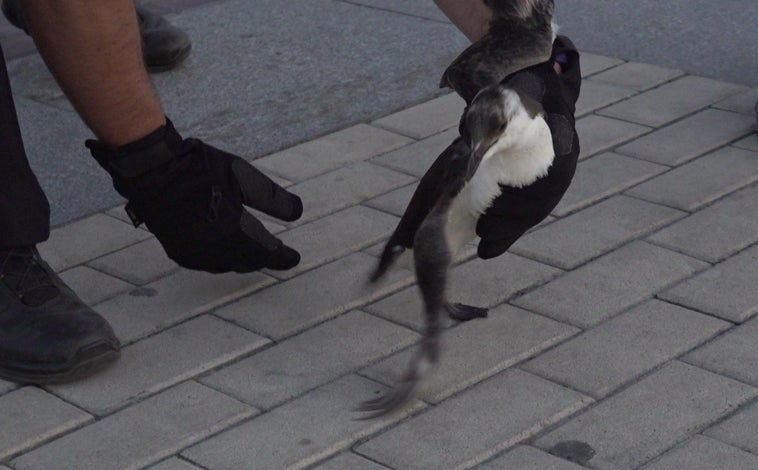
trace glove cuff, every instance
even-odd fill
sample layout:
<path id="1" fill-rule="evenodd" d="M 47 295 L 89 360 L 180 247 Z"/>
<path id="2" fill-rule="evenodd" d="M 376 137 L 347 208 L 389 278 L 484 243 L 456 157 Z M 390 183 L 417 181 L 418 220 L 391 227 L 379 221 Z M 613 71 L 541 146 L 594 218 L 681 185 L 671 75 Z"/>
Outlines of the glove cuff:
<path id="1" fill-rule="evenodd" d="M 119 147 L 114 147 L 97 140 L 86 140 L 85 145 L 100 165 L 116 180 L 130 180 L 145 174 L 171 161 L 181 151 L 183 140 L 181 136 L 175 129 L 171 121 L 166 117 L 166 124 L 144 137 L 135 141 Z"/>

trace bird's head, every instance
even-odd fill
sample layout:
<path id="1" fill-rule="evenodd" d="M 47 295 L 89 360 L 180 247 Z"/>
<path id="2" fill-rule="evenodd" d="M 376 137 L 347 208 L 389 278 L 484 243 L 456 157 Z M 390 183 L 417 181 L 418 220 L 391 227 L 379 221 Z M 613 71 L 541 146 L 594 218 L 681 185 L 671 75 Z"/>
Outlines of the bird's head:
<path id="1" fill-rule="evenodd" d="M 467 182 L 472 177 L 481 163 L 486 160 L 505 151 L 517 143 L 529 125 L 538 115 L 543 115 L 544 111 L 540 103 L 521 93 L 503 84 L 487 86 L 477 94 L 465 111 L 460 126 L 461 134 L 471 150 L 466 176 Z"/>

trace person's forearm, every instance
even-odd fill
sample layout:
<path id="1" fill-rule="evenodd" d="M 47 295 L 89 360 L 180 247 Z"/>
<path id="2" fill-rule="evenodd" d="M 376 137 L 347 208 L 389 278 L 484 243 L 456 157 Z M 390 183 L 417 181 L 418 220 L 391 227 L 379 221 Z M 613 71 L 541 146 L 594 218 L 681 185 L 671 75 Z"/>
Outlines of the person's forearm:
<path id="1" fill-rule="evenodd" d="M 480 0 L 434 0 L 437 5 L 453 23 L 470 41 L 474 42 L 481 38 L 487 31 L 492 14 L 489 8 Z"/>
<path id="2" fill-rule="evenodd" d="M 32 36 L 41 55 L 63 90 L 83 120 L 100 140 L 116 147 L 145 136 L 165 123 L 165 116 L 144 67 L 139 33 L 133 0 L 22 0 L 23 10 Z"/>

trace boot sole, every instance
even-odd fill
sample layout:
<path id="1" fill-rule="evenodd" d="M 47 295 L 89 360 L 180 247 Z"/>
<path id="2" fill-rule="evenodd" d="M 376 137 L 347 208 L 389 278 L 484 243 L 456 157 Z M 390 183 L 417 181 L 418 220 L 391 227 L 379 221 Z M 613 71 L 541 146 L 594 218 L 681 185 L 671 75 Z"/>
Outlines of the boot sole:
<path id="1" fill-rule="evenodd" d="M 0 379 L 6 380 L 20 384 L 41 385 L 74 381 L 87 377 L 103 369 L 108 365 L 116 361 L 120 356 L 119 350 L 115 349 L 110 345 L 105 343 L 100 343 L 88 347 L 80 353 L 90 357 L 77 358 L 74 365 L 64 365 L 57 369 L 43 368 L 37 369 L 33 368 L 0 366 Z"/>

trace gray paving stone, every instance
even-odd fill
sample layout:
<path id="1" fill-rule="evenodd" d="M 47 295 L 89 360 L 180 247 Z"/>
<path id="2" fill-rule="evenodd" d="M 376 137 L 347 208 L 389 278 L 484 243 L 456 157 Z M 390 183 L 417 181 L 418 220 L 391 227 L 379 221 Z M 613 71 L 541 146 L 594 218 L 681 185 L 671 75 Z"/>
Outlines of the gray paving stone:
<path id="1" fill-rule="evenodd" d="M 724 470 L 752 470 L 758 468 L 758 456 L 749 453 L 701 435 L 698 435 L 669 451 L 649 465 L 642 468 L 646 470 L 668 470 L 672 469 L 705 470 L 719 469 Z"/>
<path id="2" fill-rule="evenodd" d="M 651 300 L 600 325 L 568 341 L 528 362 L 524 369 L 570 387 L 597 399 L 609 394 L 620 386 L 691 349 L 730 327 L 731 324 L 702 314 L 660 301 Z"/>
<path id="3" fill-rule="evenodd" d="M 611 153 L 605 153 L 580 162 L 571 185 L 559 204 L 553 211 L 554 214 L 562 217 L 598 201 L 608 196 L 618 193 L 667 170 L 667 167 Z"/>
<path id="4" fill-rule="evenodd" d="M 624 63 L 624 61 L 620 59 L 580 51 L 581 57 L 580 56 L 582 76 L 585 77 L 595 74 L 599 72 L 619 65 Z"/>
<path id="5" fill-rule="evenodd" d="M 418 339 L 418 335 L 404 328 L 362 312 L 353 311 L 325 323 L 232 365 L 222 369 L 203 379 L 203 383 L 263 409 L 272 408 L 284 402 L 407 346 Z"/>
<path id="6" fill-rule="evenodd" d="M 576 105 L 575 117 L 580 117 L 623 100 L 635 94 L 637 92 L 631 89 L 594 81 L 590 80 L 584 80 L 582 84 L 582 90 Z"/>
<path id="7" fill-rule="evenodd" d="M 397 189 L 386 194 L 365 202 L 364 205 L 385 212 L 401 217 L 404 213 L 411 198 L 418 184 L 411 184 Z"/>
<path id="8" fill-rule="evenodd" d="M 697 159 L 631 189 L 628 194 L 647 200 L 687 210 L 694 210 L 729 193 L 758 180 L 758 154 L 733 147 L 725 147 L 701 158 Z"/>
<path id="9" fill-rule="evenodd" d="M 753 403 L 739 411 L 728 419 L 705 431 L 704 434 L 715 439 L 750 452 L 754 454 L 758 454 L 758 401 Z"/>
<path id="10" fill-rule="evenodd" d="M 448 282 L 449 301 L 485 307 L 492 307 L 498 305 L 517 293 L 543 283 L 559 274 L 559 270 L 537 262 L 508 253 L 495 260 L 485 261 L 478 258 L 455 267 L 451 271 Z M 365 310 L 422 332 L 425 323 L 420 295 L 417 287 L 414 286 L 366 307 Z M 448 326 L 451 322 L 446 315 L 442 323 Z"/>
<path id="11" fill-rule="evenodd" d="M 157 393 L 178 383 L 189 379 L 267 345 L 270 341 L 236 326 L 208 315 L 204 315 L 124 348 L 120 360 L 111 367 L 87 380 L 48 387 L 53 393 L 97 415 L 103 415 L 129 404 L 135 400 Z"/>
<path id="12" fill-rule="evenodd" d="M 242 275 L 234 273 L 226 274 L 214 274 L 185 270 L 179 271 L 155 282 L 116 297 L 98 305 L 98 312 L 108 320 L 123 343 L 129 343 L 164 329 L 269 285 L 276 281 L 260 273 L 253 273 Z"/>
<path id="13" fill-rule="evenodd" d="M 570 441 L 579 441 L 594 449 L 596 455 L 588 462 L 592 468 L 605 469 L 631 469 L 645 463 L 704 427 L 732 411 L 758 394 L 758 390 L 727 378 L 675 361 L 630 387 L 600 403 L 595 407 L 575 417 L 536 441 L 538 447 L 549 450 L 559 443 Z"/>
<path id="14" fill-rule="evenodd" d="M 36 387 L 28 386 L 0 396 L 0 414 L 3 423 L 0 427 L 0 462 L 42 443 L 72 430 L 92 420 L 91 416 Z"/>
<path id="15" fill-rule="evenodd" d="M 382 386 L 356 376 L 347 376 L 313 391 L 304 396 L 275 409 L 231 430 L 222 433 L 183 452 L 182 455 L 206 468 L 223 469 L 257 468 L 262 469 L 287 468 L 303 468 L 346 449 L 355 442 L 385 427 L 402 418 L 404 414 L 377 420 L 357 420 L 349 410 L 362 397 L 369 397 L 384 390 Z"/>
<path id="16" fill-rule="evenodd" d="M 355 253 L 293 279 L 276 285 L 217 310 L 216 314 L 277 340 L 292 335 L 309 327 L 387 295 L 413 282 L 413 273 L 403 270 L 397 270 L 390 273 L 385 281 L 374 287 L 367 286 L 367 278 L 378 260 L 363 253 Z"/>
<path id="17" fill-rule="evenodd" d="M 577 411 L 592 400 L 580 394 L 519 370 L 507 370 L 490 379 L 422 414 L 413 418 L 357 447 L 356 451 L 390 467 L 407 469 L 460 468 L 472 466 L 529 437 Z"/>
<path id="18" fill-rule="evenodd" d="M 351 3 L 378 8 L 434 20 L 445 22 L 450 22 L 442 11 L 433 4 L 429 4 L 425 2 L 409 2 L 405 0 L 358 0 Z"/>
<path id="19" fill-rule="evenodd" d="M 423 387 L 422 397 L 426 401 L 438 403 L 452 394 L 477 383 L 513 365 L 546 349 L 579 331 L 574 328 L 505 304 L 489 313 L 489 318 L 466 322 L 443 332 L 441 339 L 441 354 L 439 363 Z M 391 356 L 361 372 L 369 377 L 389 385 L 394 384 L 406 369 L 415 347 Z"/>
<path id="20" fill-rule="evenodd" d="M 374 121 L 372 124 L 396 133 L 416 139 L 422 139 L 458 125 L 466 102 L 455 93 L 451 93 Z"/>
<path id="21" fill-rule="evenodd" d="M 514 304 L 581 327 L 592 326 L 653 295 L 667 286 L 688 277 L 707 266 L 704 262 L 639 241 L 635 241 L 516 299 Z"/>
<path id="22" fill-rule="evenodd" d="M 84 302 L 89 305 L 94 305 L 125 291 L 132 289 L 133 285 L 111 276 L 85 266 L 79 266 L 60 273 L 60 277 L 69 287 L 73 289 Z"/>
<path id="23" fill-rule="evenodd" d="M 419 177 L 423 176 L 441 152 L 450 145 L 453 140 L 459 135 L 457 128 L 452 128 L 441 133 L 371 159 L 372 162 L 383 166 Z"/>
<path id="24" fill-rule="evenodd" d="M 579 137 L 580 145 L 580 160 L 616 146 L 650 131 L 649 127 L 596 115 L 590 115 L 579 119 L 576 123 L 576 129 Z"/>
<path id="25" fill-rule="evenodd" d="M 301 226 L 279 235 L 280 239 L 286 244 L 297 249 L 301 255 L 301 260 L 298 266 L 287 271 L 266 271 L 273 276 L 282 279 L 290 279 L 308 270 L 335 260 L 349 253 L 360 250 L 388 237 L 396 227 L 399 220 L 397 217 L 364 206 L 355 206 Z"/>
<path id="26" fill-rule="evenodd" d="M 736 93 L 743 91 L 745 87 L 711 79 L 694 76 L 686 76 L 671 82 L 667 83 L 657 88 L 645 92 L 621 103 L 616 104 L 601 111 L 600 114 L 654 127 L 658 127 L 679 118 L 685 116 Z"/>
<path id="27" fill-rule="evenodd" d="M 531 233 L 527 234 L 514 245 L 512 252 L 565 269 L 571 269 L 605 253 L 631 240 L 642 236 L 685 216 L 684 212 L 624 196 L 617 196 L 591 206 Z"/>
<path id="28" fill-rule="evenodd" d="M 713 109 L 707 109 L 673 124 L 650 133 L 616 149 L 618 153 L 646 160 L 671 166 L 675 166 L 716 149 L 752 132 L 755 125 L 755 117 Z"/>
<path id="29" fill-rule="evenodd" d="M 743 93 L 739 93 L 732 96 L 713 105 L 713 107 L 741 113 L 755 118 L 755 104 L 758 100 L 758 87 L 755 87 Z"/>
<path id="30" fill-rule="evenodd" d="M 193 444 L 254 414 L 255 410 L 211 389 L 189 381 L 86 427 L 76 431 L 25 454 L 10 463 L 17 469 L 86 468 L 108 469 L 140 468 L 160 461 Z"/>
<path id="31" fill-rule="evenodd" d="M 758 241 L 758 218 L 747 215 L 753 213 L 758 195 L 758 185 L 753 185 L 727 197 L 708 207 L 650 236 L 650 240 L 656 243 L 710 262 L 717 262 L 745 248 Z"/>
<path id="32" fill-rule="evenodd" d="M 477 470 L 580 470 L 584 468 L 571 462 L 560 459 L 547 453 L 533 447 L 520 445 L 505 454 L 477 467 Z"/>
<path id="33" fill-rule="evenodd" d="M 755 281 L 758 277 L 758 245 L 748 249 L 667 291 L 659 294 L 661 298 L 705 312 L 715 315 L 733 322 L 740 323 L 758 313 L 758 292 L 755 288 Z"/>
<path id="34" fill-rule="evenodd" d="M 315 470 L 386 470 L 389 468 L 366 459 L 351 452 L 346 452 L 312 468 Z"/>
<path id="35" fill-rule="evenodd" d="M 164 461 L 156 465 L 149 467 L 150 470 L 201 470 L 200 467 L 195 466 L 188 462 L 177 458 L 172 458 Z"/>
<path id="36" fill-rule="evenodd" d="M 150 237 L 150 233 L 140 230 L 136 230 L 131 226 L 102 214 L 97 214 L 64 226 L 52 231 L 49 239 L 38 246 L 41 254 L 54 270 L 61 271 L 86 262 L 98 257 L 136 243 Z"/>
<path id="37" fill-rule="evenodd" d="M 177 270 L 178 265 L 168 258 L 158 240 L 153 238 L 144 241 L 89 262 L 90 266 L 137 285 L 148 284 Z"/>
<path id="38" fill-rule="evenodd" d="M 133 223 L 125 211 L 125 205 L 123 202 L 120 204 L 110 208 L 103 213 L 117 219 L 130 225 L 133 226 Z M 144 224 L 136 228 L 146 231 L 148 231 Z"/>
<path id="39" fill-rule="evenodd" d="M 330 171 L 349 163 L 361 161 L 411 143 L 411 139 L 376 127 L 360 124 L 256 160 L 253 164 L 261 170 L 270 172 L 294 182 L 299 182 Z"/>
<path id="40" fill-rule="evenodd" d="M 672 69 L 659 67 L 654 65 L 634 62 L 627 62 L 611 69 L 592 76 L 593 80 L 642 91 L 649 89 L 678 77 L 685 75 L 683 71 Z"/>
<path id="41" fill-rule="evenodd" d="M 734 142 L 734 146 L 756 152 L 758 152 L 758 132 L 752 135 L 735 143 Z"/>
<path id="42" fill-rule="evenodd" d="M 304 205 L 303 216 L 296 223 L 300 225 L 305 222 L 322 217 L 410 183 L 414 181 L 413 177 L 380 166 L 365 162 L 359 162 L 322 175 L 293 186 L 289 190 L 301 197 Z"/>
<path id="43" fill-rule="evenodd" d="M 731 330 L 707 344 L 690 353 L 682 359 L 687 362 L 758 387 L 758 340 L 758 317 Z"/>

